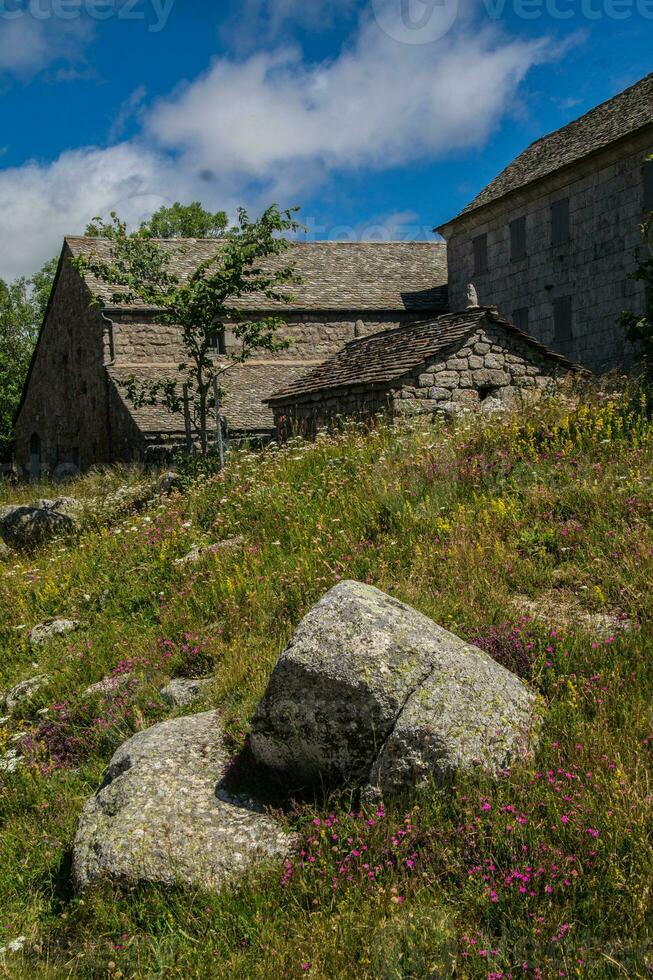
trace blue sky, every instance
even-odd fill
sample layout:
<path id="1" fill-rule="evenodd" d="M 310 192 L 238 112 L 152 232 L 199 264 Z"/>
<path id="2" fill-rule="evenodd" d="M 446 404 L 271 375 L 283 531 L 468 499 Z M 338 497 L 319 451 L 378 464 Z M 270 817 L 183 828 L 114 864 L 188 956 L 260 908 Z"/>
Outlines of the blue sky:
<path id="1" fill-rule="evenodd" d="M 0 0 L 0 277 L 28 274 L 58 250 L 64 233 L 80 233 L 91 216 L 114 209 L 135 223 L 164 202 L 195 199 L 232 211 L 241 203 L 255 211 L 272 202 L 300 206 L 312 238 L 425 238 L 432 226 L 456 213 L 529 142 L 567 122 L 653 70 L 653 0 L 327 0 L 319 5 L 308 0 L 224 0 L 219 5 L 191 0 Z"/>

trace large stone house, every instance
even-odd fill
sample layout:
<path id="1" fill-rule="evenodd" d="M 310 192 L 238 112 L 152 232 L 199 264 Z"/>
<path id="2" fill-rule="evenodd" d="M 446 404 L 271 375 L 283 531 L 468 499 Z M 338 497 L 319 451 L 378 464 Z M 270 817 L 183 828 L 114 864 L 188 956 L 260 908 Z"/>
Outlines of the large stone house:
<path id="1" fill-rule="evenodd" d="M 492 410 L 535 399 L 565 376 L 577 370 L 565 357 L 549 349 L 500 316 L 494 308 L 475 307 L 464 311 L 401 326 L 390 332 L 353 340 L 331 358 L 268 399 L 274 412 L 278 435 L 282 439 L 293 433 L 311 436 L 340 417 L 370 418 L 378 413 L 391 418 L 418 414 L 454 414 L 462 408 Z"/>
<path id="2" fill-rule="evenodd" d="M 653 164 L 646 159 L 653 151 L 653 74 L 561 129 L 533 143 L 454 218 L 437 229 L 447 240 L 448 249 L 450 309 L 463 308 L 467 284 L 473 281 L 481 303 L 497 305 L 501 313 L 547 345 L 595 371 L 631 365 L 634 355 L 617 323 L 623 309 L 639 312 L 644 309 L 644 285 L 628 278 L 634 267 L 634 251 L 640 240 L 640 224 L 646 212 L 653 210 Z"/>
<path id="3" fill-rule="evenodd" d="M 89 278 L 83 278 L 69 259 L 92 252 L 107 253 L 109 243 L 98 239 L 68 238 L 64 244 L 53 291 L 16 419 L 16 462 L 30 475 L 87 468 L 102 463 L 141 461 L 158 452 L 157 447 L 183 444 L 186 435 L 183 415 L 172 414 L 159 405 L 136 408 L 127 396 L 125 382 L 132 376 L 147 382 L 180 377 L 177 367 L 184 357 L 177 328 L 161 323 L 159 311 L 142 307 L 115 307 L 110 300 L 110 290 Z M 235 437 L 268 438 L 274 431 L 273 413 L 263 399 L 332 355 L 350 339 L 388 329 L 446 310 L 446 249 L 443 243 L 317 243 L 294 244 L 280 261 L 293 265 L 302 282 L 292 288 L 293 302 L 282 305 L 248 296 L 246 307 L 254 312 L 275 312 L 283 317 L 290 348 L 275 355 L 264 354 L 230 369 L 223 377 L 224 412 L 230 433 Z M 162 247 L 172 250 L 174 267 L 183 277 L 220 246 L 214 241 L 161 241 Z M 228 334 L 216 335 L 215 357 L 227 362 L 233 340 Z M 104 306 L 91 305 L 93 295 L 104 296 Z"/>

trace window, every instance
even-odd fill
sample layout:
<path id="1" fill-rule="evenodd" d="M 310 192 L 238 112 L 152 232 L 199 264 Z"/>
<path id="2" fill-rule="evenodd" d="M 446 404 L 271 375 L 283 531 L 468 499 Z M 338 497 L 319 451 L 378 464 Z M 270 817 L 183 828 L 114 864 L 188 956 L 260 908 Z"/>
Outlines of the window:
<path id="1" fill-rule="evenodd" d="M 219 355 L 226 355 L 226 344 L 225 331 L 223 328 L 211 335 L 210 342 L 210 349 Z"/>
<path id="2" fill-rule="evenodd" d="M 529 307 L 523 307 L 514 311 L 512 315 L 512 321 L 521 331 L 527 332 L 529 325 Z"/>
<path id="3" fill-rule="evenodd" d="M 554 345 L 563 351 L 568 348 L 573 338 L 572 325 L 572 301 L 571 297 L 562 297 L 553 301 L 554 325 Z"/>
<path id="4" fill-rule="evenodd" d="M 526 231 L 526 217 L 524 216 L 510 222 L 511 261 L 515 262 L 524 259 L 527 254 Z"/>
<path id="5" fill-rule="evenodd" d="M 558 245 L 567 242 L 570 237 L 570 222 L 569 199 L 566 198 L 554 203 L 551 208 L 551 245 Z"/>
<path id="6" fill-rule="evenodd" d="M 488 259 L 487 234 L 483 234 L 473 238 L 474 266 L 474 274 L 480 274 L 488 271 Z"/>
<path id="7" fill-rule="evenodd" d="M 653 160 L 644 161 L 643 170 L 643 181 L 644 201 L 643 206 L 645 211 L 653 212 Z"/>

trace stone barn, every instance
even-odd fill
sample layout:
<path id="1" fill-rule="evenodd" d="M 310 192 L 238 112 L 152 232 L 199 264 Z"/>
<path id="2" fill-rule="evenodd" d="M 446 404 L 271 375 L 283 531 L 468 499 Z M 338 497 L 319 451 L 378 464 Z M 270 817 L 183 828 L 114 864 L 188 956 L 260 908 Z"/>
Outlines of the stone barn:
<path id="1" fill-rule="evenodd" d="M 177 327 L 160 323 L 159 311 L 142 307 L 115 307 L 110 300 L 111 290 L 88 278 L 81 278 L 70 258 L 94 252 L 108 255 L 111 243 L 96 238 L 67 238 L 64 244 L 53 292 L 29 372 L 17 418 L 15 458 L 20 467 L 33 476 L 117 462 L 136 462 L 164 455 L 167 448 L 185 443 L 184 419 L 159 405 L 136 408 L 127 396 L 126 383 L 130 377 L 153 382 L 180 377 L 178 366 L 185 358 Z M 264 399 L 335 353 L 349 340 L 410 323 L 447 309 L 446 246 L 442 243 L 378 243 L 318 242 L 293 244 L 277 261 L 293 265 L 302 282 L 291 287 L 293 299 L 288 305 L 249 295 L 242 307 L 255 314 L 276 313 L 284 319 L 283 335 L 290 341 L 290 348 L 276 354 L 262 353 L 243 364 L 235 364 L 223 377 L 224 413 L 231 437 L 265 439 L 274 434 L 273 412 Z M 173 252 L 172 269 L 186 276 L 220 247 L 215 240 L 167 240 L 159 243 Z M 215 335 L 215 359 L 226 366 L 237 345 L 227 329 Z M 104 296 L 104 306 L 91 305 L 92 295 Z"/>
<path id="2" fill-rule="evenodd" d="M 544 346 L 498 314 L 495 308 L 476 307 L 460 312 L 405 325 L 384 334 L 353 340 L 326 362 L 274 394 L 268 401 L 274 412 L 278 435 L 283 439 L 294 433 L 312 435 L 339 417 L 370 418 L 380 412 L 392 417 L 439 412 L 452 414 L 464 407 L 488 411 L 538 397 L 542 392 L 554 389 L 561 378 L 580 369 L 562 356 Z"/>
<path id="3" fill-rule="evenodd" d="M 438 227 L 448 244 L 450 310 L 464 307 L 467 283 L 474 282 L 481 303 L 497 305 L 501 313 L 537 339 L 593 371 L 634 366 L 637 356 L 618 321 L 622 311 L 645 312 L 645 284 L 630 278 L 635 268 L 635 247 L 641 243 L 640 225 L 653 206 L 653 74 L 557 131 L 536 141 L 504 169 L 460 214 Z"/>

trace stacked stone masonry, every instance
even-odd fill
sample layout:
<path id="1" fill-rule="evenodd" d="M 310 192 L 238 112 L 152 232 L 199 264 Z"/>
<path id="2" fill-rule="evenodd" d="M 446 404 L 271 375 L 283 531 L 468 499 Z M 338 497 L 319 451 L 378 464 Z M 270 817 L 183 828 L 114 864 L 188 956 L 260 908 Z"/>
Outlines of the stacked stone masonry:
<path id="1" fill-rule="evenodd" d="M 653 137 L 649 132 L 604 151 L 599 157 L 590 158 L 469 214 L 442 230 L 448 240 L 450 309 L 464 308 L 468 282 L 475 284 L 480 303 L 497 305 L 501 314 L 510 319 L 517 310 L 529 309 L 527 332 L 543 343 L 593 371 L 632 366 L 635 355 L 617 321 L 624 310 L 644 312 L 644 286 L 630 278 L 635 266 L 635 249 L 640 243 L 640 226 L 644 217 L 643 160 L 651 152 Z M 569 198 L 570 238 L 562 244 L 551 245 L 551 205 L 564 198 Z M 555 336 L 553 302 L 561 297 L 572 297 L 572 339 L 566 342 Z M 511 262 L 510 223 L 526 216 L 527 257 Z M 488 268 L 484 273 L 474 270 L 473 238 L 487 234 Z"/>
<path id="2" fill-rule="evenodd" d="M 342 418 L 369 419 L 379 414 L 393 418 L 441 412 L 449 414 L 465 408 L 474 409 L 505 407 L 536 400 L 545 392 L 552 392 L 567 370 L 516 337 L 507 335 L 499 326 L 487 324 L 474 331 L 461 346 L 456 344 L 389 385 L 352 385 L 342 389 L 320 391 L 274 403 L 278 434 L 283 439 L 295 433 L 311 436 Z"/>

